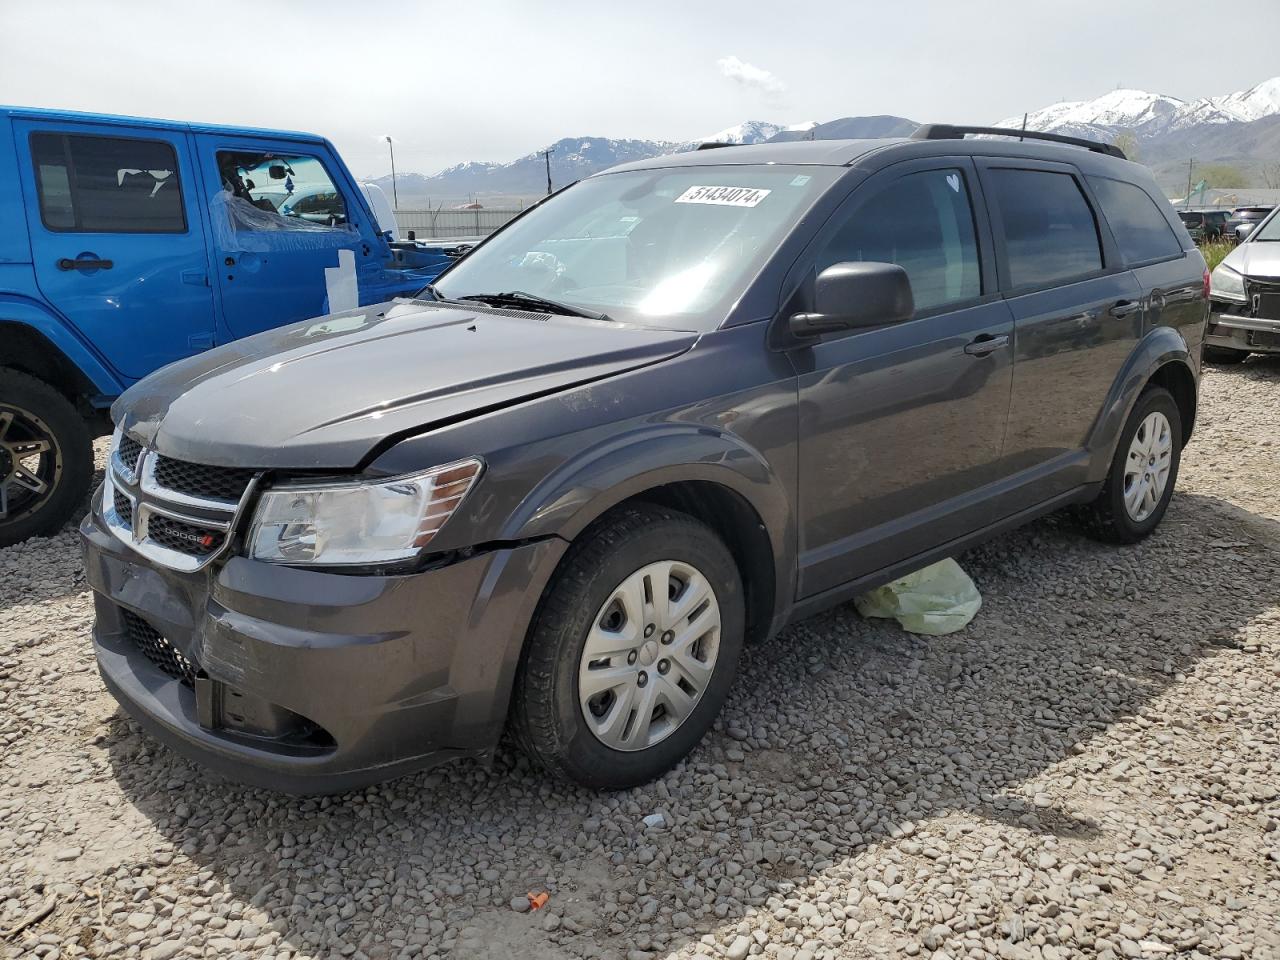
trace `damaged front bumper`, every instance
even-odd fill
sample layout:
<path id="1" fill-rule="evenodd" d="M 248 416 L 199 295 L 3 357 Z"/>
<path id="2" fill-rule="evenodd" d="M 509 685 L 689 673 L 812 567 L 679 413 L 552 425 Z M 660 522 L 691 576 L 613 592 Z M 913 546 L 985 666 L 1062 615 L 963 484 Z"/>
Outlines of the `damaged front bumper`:
<path id="1" fill-rule="evenodd" d="M 1251 352 L 1266 353 L 1280 353 L 1280 317 L 1274 318 L 1255 316 L 1247 304 L 1214 300 L 1205 339 L 1205 345 Z"/>
<path id="2" fill-rule="evenodd" d="M 180 753 L 236 780 L 293 793 L 329 793 L 352 789 L 461 756 L 484 756 L 492 750 L 504 726 L 510 691 L 525 632 L 538 599 L 567 544 L 555 538 L 487 551 L 418 573 L 382 576 L 341 574 L 269 564 L 238 556 L 198 572 L 177 572 L 147 560 L 116 538 L 104 525 L 99 492 L 81 530 L 96 613 L 93 641 L 100 672 L 113 697 L 149 732 Z"/>

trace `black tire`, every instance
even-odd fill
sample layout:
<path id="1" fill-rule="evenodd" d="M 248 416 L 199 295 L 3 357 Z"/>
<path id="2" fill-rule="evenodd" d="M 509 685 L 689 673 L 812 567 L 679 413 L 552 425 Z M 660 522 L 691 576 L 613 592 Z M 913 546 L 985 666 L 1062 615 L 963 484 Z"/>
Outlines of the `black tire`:
<path id="1" fill-rule="evenodd" d="M 1081 510 L 1082 518 L 1091 536 L 1108 543 L 1125 544 L 1135 543 L 1147 537 L 1159 524 L 1165 513 L 1175 488 L 1180 462 L 1183 432 L 1180 411 L 1171 394 L 1165 388 L 1153 385 L 1146 388 L 1140 396 L 1121 432 L 1106 480 L 1097 498 Z M 1163 414 L 1169 424 L 1172 443 L 1168 478 L 1163 492 L 1150 514 L 1139 521 L 1131 516 L 1125 504 L 1125 468 L 1134 436 L 1148 416 L 1157 412 Z"/>
<path id="2" fill-rule="evenodd" d="M 619 508 L 592 525 L 573 543 L 540 604 L 529 633 L 516 680 L 511 719 L 512 731 L 523 750 L 551 773 L 594 789 L 617 790 L 651 781 L 678 763 L 698 744 L 717 716 L 732 684 L 743 643 L 746 615 L 740 574 L 729 551 L 710 528 L 687 514 L 655 506 L 642 505 Z M 682 723 L 662 739 L 645 749 L 619 750 L 606 745 L 588 728 L 578 696 L 578 670 L 587 637 L 603 605 L 622 582 L 648 564 L 670 559 L 693 566 L 710 583 L 720 607 L 721 627 L 716 663 L 704 691 Z"/>
<path id="3" fill-rule="evenodd" d="M 1206 362 L 1218 365 L 1230 365 L 1242 363 L 1251 355 L 1249 351 L 1213 346 L 1203 346 L 1202 351 L 1202 358 Z"/>
<path id="4" fill-rule="evenodd" d="M 88 492 L 94 469 L 92 438 L 85 422 L 68 399 L 47 384 L 24 373 L 0 367 L 0 548 L 34 537 L 54 535 L 80 507 Z M 35 467 L 20 469 L 20 454 L 43 442 L 49 449 L 23 458 Z M 31 477 L 45 488 L 37 491 Z"/>

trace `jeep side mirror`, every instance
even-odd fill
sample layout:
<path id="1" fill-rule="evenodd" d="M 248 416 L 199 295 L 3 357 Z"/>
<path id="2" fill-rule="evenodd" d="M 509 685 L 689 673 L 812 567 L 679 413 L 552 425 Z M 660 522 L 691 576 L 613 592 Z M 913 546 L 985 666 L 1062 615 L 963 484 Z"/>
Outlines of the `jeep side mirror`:
<path id="1" fill-rule="evenodd" d="M 1243 241 L 1252 233 L 1256 226 L 1256 223 L 1249 222 L 1238 225 L 1235 230 L 1236 238 L 1239 241 Z"/>
<path id="2" fill-rule="evenodd" d="M 788 323 L 790 332 L 796 337 L 810 339 L 829 332 L 887 325 L 909 320 L 914 316 L 914 303 L 910 282 L 906 272 L 900 265 L 880 262 L 842 262 L 826 267 L 815 280 L 814 312 L 792 314 Z"/>

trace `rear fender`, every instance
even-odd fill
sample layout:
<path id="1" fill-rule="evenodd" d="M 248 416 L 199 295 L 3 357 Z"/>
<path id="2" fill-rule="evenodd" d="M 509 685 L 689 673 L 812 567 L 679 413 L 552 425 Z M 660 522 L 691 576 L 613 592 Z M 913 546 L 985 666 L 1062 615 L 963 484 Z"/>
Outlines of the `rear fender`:
<path id="1" fill-rule="evenodd" d="M 1102 411 L 1094 425 L 1086 446 L 1091 453 L 1088 481 L 1100 482 L 1106 479 L 1120 433 L 1142 391 L 1160 368 L 1171 363 L 1183 365 L 1194 381 L 1198 383 L 1198 368 L 1182 335 L 1174 327 L 1158 326 L 1147 333 L 1134 348 L 1112 385 Z"/>
<path id="2" fill-rule="evenodd" d="M 122 393 L 126 386 L 96 353 L 88 342 L 59 316 L 30 298 L 8 294 L 0 294 L 0 325 L 11 322 L 30 328 L 53 350 L 58 351 L 67 364 L 76 370 L 91 392 L 102 397 L 114 397 Z M 0 338 L 0 366 L 5 359 L 3 338 Z"/>

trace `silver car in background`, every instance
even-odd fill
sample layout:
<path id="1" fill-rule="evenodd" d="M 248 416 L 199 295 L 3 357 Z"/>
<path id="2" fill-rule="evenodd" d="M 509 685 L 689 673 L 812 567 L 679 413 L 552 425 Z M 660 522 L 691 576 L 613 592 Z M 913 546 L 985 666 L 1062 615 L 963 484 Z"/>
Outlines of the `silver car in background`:
<path id="1" fill-rule="evenodd" d="M 1273 210 L 1211 273 L 1211 316 L 1204 348 L 1204 360 L 1215 363 L 1240 363 L 1252 353 L 1280 354 L 1280 210 Z"/>

